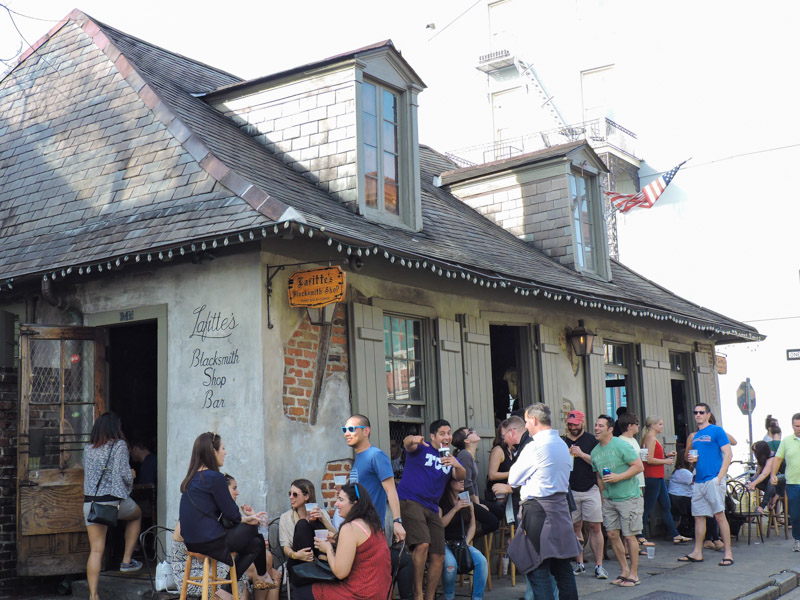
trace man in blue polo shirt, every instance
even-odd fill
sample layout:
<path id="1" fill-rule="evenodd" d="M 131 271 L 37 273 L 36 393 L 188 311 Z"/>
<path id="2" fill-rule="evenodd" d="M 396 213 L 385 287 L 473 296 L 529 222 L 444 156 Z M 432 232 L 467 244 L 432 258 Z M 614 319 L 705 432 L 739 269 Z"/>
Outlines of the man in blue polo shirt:
<path id="1" fill-rule="evenodd" d="M 732 458 L 732 451 L 727 435 L 723 429 L 709 422 L 711 412 L 708 404 L 698 403 L 694 409 L 694 417 L 699 429 L 693 435 L 687 446 L 687 460 L 695 464 L 695 478 L 691 506 L 692 514 L 695 518 L 695 546 L 692 552 L 677 559 L 682 562 L 698 562 L 703 560 L 702 552 L 706 529 L 706 517 L 712 516 L 716 519 L 724 546 L 724 554 L 719 566 L 729 566 L 733 564 L 729 523 L 725 515 L 725 477 Z"/>

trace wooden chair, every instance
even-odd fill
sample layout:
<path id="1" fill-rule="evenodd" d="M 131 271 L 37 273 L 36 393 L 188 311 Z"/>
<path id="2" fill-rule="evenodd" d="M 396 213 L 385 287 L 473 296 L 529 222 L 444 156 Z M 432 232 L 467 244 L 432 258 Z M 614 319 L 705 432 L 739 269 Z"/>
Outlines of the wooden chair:
<path id="1" fill-rule="evenodd" d="M 213 597 L 217 587 L 227 584 L 231 584 L 231 591 L 234 600 L 239 600 L 238 579 L 235 567 L 235 563 L 231 566 L 228 579 L 217 579 L 217 560 L 203 554 L 192 552 L 187 550 L 187 558 L 185 566 L 184 576 L 180 596 L 180 600 L 186 600 L 189 582 L 201 587 L 201 600 L 209 600 L 209 589 L 211 589 L 211 594 Z M 203 562 L 203 572 L 201 577 L 191 578 L 191 568 L 193 558 Z M 234 557 L 235 553 L 230 555 Z"/>

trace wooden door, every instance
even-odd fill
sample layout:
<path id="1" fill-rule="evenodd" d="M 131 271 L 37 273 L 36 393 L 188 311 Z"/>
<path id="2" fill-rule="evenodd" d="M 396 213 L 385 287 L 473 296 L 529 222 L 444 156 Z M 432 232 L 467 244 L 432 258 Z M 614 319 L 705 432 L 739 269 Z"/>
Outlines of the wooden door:
<path id="1" fill-rule="evenodd" d="M 19 418 L 17 520 L 18 574 L 23 577 L 84 572 L 89 549 L 83 514 L 83 482 L 82 451 L 95 420 L 105 409 L 105 330 L 100 328 L 35 326 L 23 325 L 20 329 L 21 403 Z"/>

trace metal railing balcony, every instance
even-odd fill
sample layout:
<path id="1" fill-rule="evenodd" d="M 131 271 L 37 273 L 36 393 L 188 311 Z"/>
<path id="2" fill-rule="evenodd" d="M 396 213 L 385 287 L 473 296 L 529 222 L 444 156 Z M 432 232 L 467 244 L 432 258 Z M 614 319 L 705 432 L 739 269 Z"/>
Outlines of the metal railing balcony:
<path id="1" fill-rule="evenodd" d="M 599 152 L 613 148 L 637 160 L 635 145 L 637 138 L 636 134 L 607 118 L 596 119 L 498 141 L 456 149 L 445 154 L 462 167 L 474 166 L 534 152 L 558 145 L 581 140 L 586 140 L 592 148 Z"/>

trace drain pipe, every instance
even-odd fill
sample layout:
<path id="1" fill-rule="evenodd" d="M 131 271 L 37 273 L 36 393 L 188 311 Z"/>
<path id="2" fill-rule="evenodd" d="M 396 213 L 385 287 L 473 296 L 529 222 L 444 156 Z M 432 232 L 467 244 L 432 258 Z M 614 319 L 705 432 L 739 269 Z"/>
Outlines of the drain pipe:
<path id="1" fill-rule="evenodd" d="M 83 325 L 83 314 L 77 309 L 73 307 L 66 301 L 55 293 L 51 280 L 45 276 L 42 280 L 41 289 L 42 296 L 51 306 L 55 307 L 60 311 L 65 313 L 71 320 L 73 325 Z"/>

